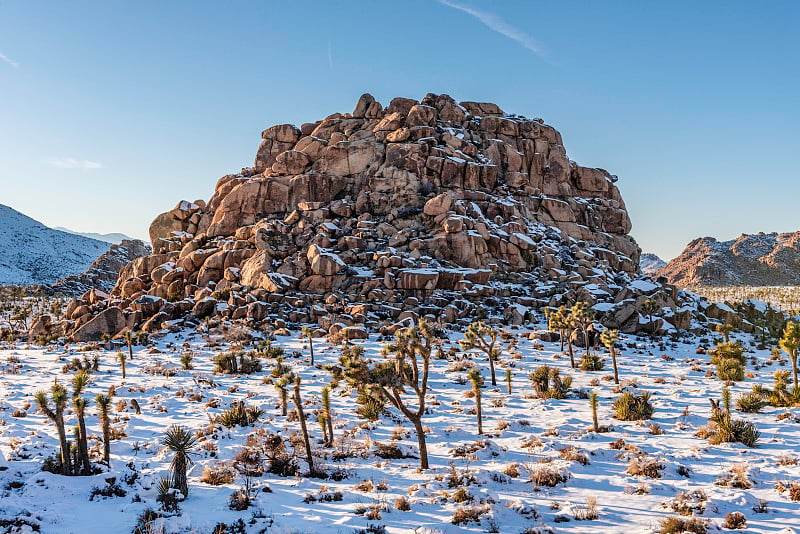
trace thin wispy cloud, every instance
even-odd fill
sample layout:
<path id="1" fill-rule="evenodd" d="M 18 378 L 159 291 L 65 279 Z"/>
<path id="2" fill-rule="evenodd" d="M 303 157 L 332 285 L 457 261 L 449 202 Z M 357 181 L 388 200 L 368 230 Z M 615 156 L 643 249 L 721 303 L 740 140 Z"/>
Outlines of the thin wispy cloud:
<path id="1" fill-rule="evenodd" d="M 504 36 L 516 42 L 530 51 L 542 57 L 546 56 L 547 52 L 534 38 L 523 31 L 509 24 L 496 15 L 492 13 L 454 2 L 451 0 L 439 0 L 440 3 L 451 8 L 456 9 L 470 15 L 475 18 L 491 30 Z"/>
<path id="2" fill-rule="evenodd" d="M 19 64 L 4 54 L 0 52 L 0 60 L 4 61 L 10 65 L 14 68 L 18 68 Z"/>
<path id="3" fill-rule="evenodd" d="M 99 169 L 104 167 L 101 163 L 87 160 L 79 160 L 72 158 L 65 158 L 61 159 L 55 159 L 50 161 L 50 165 L 55 168 L 64 169 Z"/>

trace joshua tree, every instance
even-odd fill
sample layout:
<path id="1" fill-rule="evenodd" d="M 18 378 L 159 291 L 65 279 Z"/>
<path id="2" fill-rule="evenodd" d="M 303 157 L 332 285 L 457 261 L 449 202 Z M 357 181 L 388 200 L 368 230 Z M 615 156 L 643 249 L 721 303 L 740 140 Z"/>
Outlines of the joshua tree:
<path id="1" fill-rule="evenodd" d="M 300 424 L 305 446 L 309 472 L 313 475 L 315 472 L 313 461 L 313 457 L 309 434 L 307 427 L 302 404 L 301 390 L 300 392 L 301 377 L 297 375 L 293 377 L 294 387 L 294 391 L 293 398 L 297 413 L 297 416 Z"/>
<path id="2" fill-rule="evenodd" d="M 549 311 L 547 317 L 549 330 L 558 332 L 560 341 L 560 349 L 563 353 L 565 338 L 569 330 L 568 312 L 565 306 L 561 306 L 558 309 Z"/>
<path id="3" fill-rule="evenodd" d="M 333 435 L 332 414 L 330 398 L 330 386 L 324 386 L 321 391 L 322 401 L 322 416 L 324 419 L 324 425 L 325 433 L 327 438 L 326 442 L 326 446 L 331 447 L 333 444 Z"/>
<path id="4" fill-rule="evenodd" d="M 653 320 L 654 315 L 661 310 L 661 306 L 653 299 L 646 299 L 642 304 L 641 310 L 648 318 L 648 323 L 651 329 L 651 334 L 655 335 L 655 324 Z"/>
<path id="5" fill-rule="evenodd" d="M 480 372 L 477 368 L 473 368 L 468 371 L 467 376 L 471 384 L 475 400 L 478 429 L 478 434 L 483 434 L 482 419 L 481 389 L 483 382 Z"/>
<path id="6" fill-rule="evenodd" d="M 104 448 L 103 453 L 104 462 L 110 467 L 110 420 L 109 411 L 111 400 L 111 396 L 103 394 L 98 394 L 95 398 L 95 403 L 97 404 L 102 431 Z"/>
<path id="7" fill-rule="evenodd" d="M 127 330 L 125 333 L 124 338 L 128 348 L 129 356 L 132 361 L 133 358 L 133 349 L 132 351 L 133 343 L 133 334 L 131 330 Z"/>
<path id="8" fill-rule="evenodd" d="M 119 362 L 121 366 L 122 378 L 126 380 L 126 366 L 127 356 L 121 351 L 120 350 L 117 354 L 117 359 Z"/>
<path id="9" fill-rule="evenodd" d="M 274 382 L 274 386 L 278 392 L 281 404 L 281 413 L 284 418 L 287 414 L 288 392 L 289 378 L 285 375 L 280 377 Z"/>
<path id="10" fill-rule="evenodd" d="M 488 326 L 485 323 L 477 321 L 470 324 L 465 333 L 464 338 L 460 343 L 462 350 L 479 349 L 487 355 L 489 362 L 492 386 L 497 386 L 496 379 L 494 361 L 499 357 L 500 351 L 495 345 L 500 332 L 496 329 Z"/>
<path id="11" fill-rule="evenodd" d="M 595 433 L 599 432 L 599 428 L 597 412 L 598 404 L 598 396 L 596 392 L 592 391 L 589 398 L 592 412 L 593 430 Z"/>
<path id="12" fill-rule="evenodd" d="M 73 404 L 78 421 L 77 433 L 78 457 L 82 474 L 87 475 L 91 473 L 91 464 L 89 459 L 87 435 L 85 423 L 85 410 L 88 402 L 80 396 L 89 381 L 89 374 L 84 370 L 79 370 L 73 378 Z M 78 471 L 78 466 L 76 465 L 74 470 Z"/>
<path id="13" fill-rule="evenodd" d="M 437 341 L 430 325 L 421 319 L 416 327 L 410 327 L 399 331 L 394 342 L 383 348 L 384 361 L 375 364 L 363 358 L 361 354 L 349 354 L 340 375 L 352 386 L 357 387 L 372 386 L 413 424 L 418 439 L 420 458 L 420 469 L 429 469 L 429 463 L 425 435 L 422 423 L 422 418 L 425 412 L 425 399 L 428 389 L 428 382 L 431 353 Z"/>
<path id="14" fill-rule="evenodd" d="M 595 314 L 593 308 L 592 310 L 586 302 L 578 301 L 572 308 L 570 314 L 571 324 L 575 331 L 580 330 L 583 334 L 586 353 L 587 357 L 591 355 L 591 345 L 589 339 L 589 328 L 593 323 Z"/>
<path id="15" fill-rule="evenodd" d="M 314 358 L 313 329 L 310 327 L 302 327 L 301 331 L 303 336 L 308 339 L 310 354 L 310 364 L 313 366 L 315 362 Z"/>
<path id="16" fill-rule="evenodd" d="M 786 325 L 779 343 L 780 348 L 789 356 L 791 360 L 795 392 L 798 390 L 798 349 L 800 346 L 800 323 L 789 320 Z"/>
<path id="17" fill-rule="evenodd" d="M 512 383 L 513 373 L 511 369 L 512 368 L 506 368 L 505 373 L 506 382 L 507 386 L 507 392 L 510 396 L 512 392 Z"/>
<path id="18" fill-rule="evenodd" d="M 723 335 L 724 341 L 726 344 L 730 342 L 730 333 L 733 329 L 733 326 L 730 324 L 720 324 L 715 327 L 717 332 Z"/>
<path id="19" fill-rule="evenodd" d="M 605 347 L 609 350 L 612 359 L 612 363 L 614 374 L 614 379 L 616 384 L 619 384 L 619 380 L 616 356 L 616 349 L 615 345 L 618 339 L 618 330 L 607 329 L 601 333 L 601 341 Z"/>
<path id="20" fill-rule="evenodd" d="M 170 484 L 171 488 L 177 489 L 182 492 L 184 496 L 188 496 L 187 467 L 193 462 L 191 456 L 196 445 L 197 441 L 196 437 L 188 430 L 184 427 L 179 425 L 172 425 L 165 433 L 162 444 L 172 451 L 174 455 L 170 468 L 171 476 Z"/>
<path id="21" fill-rule="evenodd" d="M 70 444 L 67 439 L 64 424 L 64 412 L 67 402 L 67 390 L 61 385 L 57 383 L 52 386 L 51 391 L 55 407 L 54 410 L 50 408 L 45 391 L 37 391 L 35 398 L 40 409 L 55 425 L 57 429 L 60 443 L 61 465 L 61 475 L 70 475 L 72 472 L 71 465 Z"/>

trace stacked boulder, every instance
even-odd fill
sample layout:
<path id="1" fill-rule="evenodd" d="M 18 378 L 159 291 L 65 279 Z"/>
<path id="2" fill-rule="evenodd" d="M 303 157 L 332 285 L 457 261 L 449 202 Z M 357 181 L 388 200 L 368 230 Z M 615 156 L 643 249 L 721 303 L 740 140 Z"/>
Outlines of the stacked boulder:
<path id="1" fill-rule="evenodd" d="M 183 201 L 154 220 L 149 230 L 154 253 L 134 260 L 122 269 L 108 299 L 91 305 L 79 302 L 63 327 L 68 335 L 86 323 L 85 315 L 116 308 L 125 319 L 123 328 L 157 330 L 170 320 L 216 316 L 258 324 L 315 323 L 324 329 L 356 327 L 358 332 L 426 316 L 450 322 L 470 320 L 480 308 L 513 323 L 524 323 L 538 307 L 584 300 L 596 306 L 610 325 L 633 331 L 639 328 L 638 302 L 655 297 L 665 308 L 677 309 L 677 291 L 663 284 L 637 285 L 640 249 L 629 234 L 631 223 L 613 176 L 604 170 L 579 166 L 568 159 L 560 134 L 541 120 L 506 114 L 494 103 L 457 102 L 447 95 L 427 94 L 421 101 L 396 97 L 386 108 L 366 93 L 350 114 L 336 113 L 312 124 L 272 126 L 263 132 L 254 167 L 220 178 L 210 201 Z"/>

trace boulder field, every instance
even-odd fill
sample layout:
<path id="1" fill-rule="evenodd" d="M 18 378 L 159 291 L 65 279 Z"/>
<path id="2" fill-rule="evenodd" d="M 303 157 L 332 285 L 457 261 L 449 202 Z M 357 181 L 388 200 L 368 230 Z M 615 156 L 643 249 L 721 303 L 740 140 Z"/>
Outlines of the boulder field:
<path id="1" fill-rule="evenodd" d="M 69 304 L 61 332 L 79 341 L 140 329 L 152 333 L 176 322 L 196 323 L 208 315 L 265 328 L 314 324 L 327 331 L 353 337 L 425 316 L 448 323 L 469 322 L 478 315 L 521 325 L 542 307 L 586 301 L 595 307 L 603 324 L 630 332 L 653 327 L 638 311 L 645 299 L 657 300 L 665 319 L 685 329 L 689 320 L 676 287 L 644 278 L 639 269 L 640 248 L 629 234 L 632 225 L 613 175 L 602 169 L 583 167 L 568 158 L 560 133 L 540 120 L 509 114 L 490 102 L 457 102 L 447 95 L 427 94 L 421 101 L 396 97 L 385 107 L 365 93 L 350 113 L 338 113 L 299 127 L 287 123 L 264 129 L 253 167 L 220 178 L 210 200 L 180 201 L 174 208 L 157 216 L 150 227 L 152 253 L 127 263 L 110 293 L 89 292 Z"/>

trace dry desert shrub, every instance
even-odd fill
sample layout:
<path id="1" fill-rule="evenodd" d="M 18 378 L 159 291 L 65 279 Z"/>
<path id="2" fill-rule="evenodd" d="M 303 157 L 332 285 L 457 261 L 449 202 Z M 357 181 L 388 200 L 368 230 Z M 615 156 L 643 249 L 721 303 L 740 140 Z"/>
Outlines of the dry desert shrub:
<path id="1" fill-rule="evenodd" d="M 218 462 L 213 464 L 205 466 L 201 477 L 200 482 L 211 485 L 216 486 L 233 483 L 235 481 L 237 474 L 235 470 L 228 463 Z"/>
<path id="2" fill-rule="evenodd" d="M 626 470 L 626 474 L 633 476 L 645 476 L 651 478 L 661 478 L 661 472 L 665 466 L 655 458 L 643 455 L 639 455 L 631 459 Z"/>

